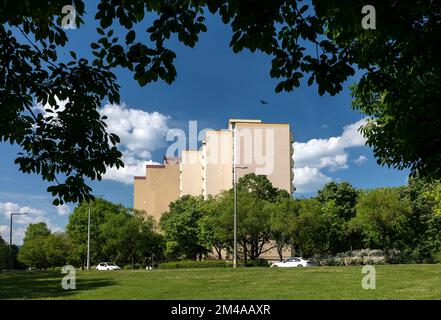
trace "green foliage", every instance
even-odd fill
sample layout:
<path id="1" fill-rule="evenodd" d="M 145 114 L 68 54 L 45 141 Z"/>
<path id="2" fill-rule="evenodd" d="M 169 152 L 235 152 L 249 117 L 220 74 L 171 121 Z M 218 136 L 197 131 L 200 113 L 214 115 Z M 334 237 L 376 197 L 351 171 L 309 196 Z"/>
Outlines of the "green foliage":
<path id="1" fill-rule="evenodd" d="M 434 185 L 434 186 L 431 190 L 426 192 L 425 196 L 427 200 L 432 202 L 433 204 L 433 210 L 435 215 L 439 217 L 441 217 L 441 183 L 439 182 Z"/>
<path id="2" fill-rule="evenodd" d="M 36 224 L 30 224 L 26 230 L 23 245 L 19 250 L 18 257 L 19 262 L 29 267 L 34 267 L 40 269 L 44 269 L 46 268 L 66 265 L 71 247 L 71 243 L 66 233 L 56 233 L 52 234 L 45 223 L 38 223 Z"/>
<path id="3" fill-rule="evenodd" d="M 441 216 L 438 215 L 436 209 L 437 203 L 436 198 L 437 190 L 439 187 L 439 182 L 431 182 L 426 179 L 412 179 L 409 179 L 408 186 L 401 189 L 402 196 L 407 198 L 411 203 L 411 214 L 407 222 L 406 240 L 406 248 L 405 252 L 415 261 L 432 262 L 436 261 L 436 255 L 441 249 Z"/>
<path id="4" fill-rule="evenodd" d="M 250 192 L 254 194 L 258 198 L 262 200 L 274 201 L 278 193 L 277 188 L 274 188 L 268 178 L 264 175 L 257 175 L 253 173 L 249 173 L 239 179 L 237 183 L 237 188 L 238 192 Z"/>
<path id="5" fill-rule="evenodd" d="M 405 237 L 406 227 L 406 222 L 410 215 L 411 209 L 409 199 L 402 198 L 398 189 L 390 188 L 376 189 L 362 193 L 357 206 L 357 213 L 356 217 L 352 223 L 355 228 L 359 228 L 365 237 L 364 241 L 368 247 L 373 247 L 380 248 L 386 251 L 393 248 L 401 248 Z"/>
<path id="6" fill-rule="evenodd" d="M 171 258 L 185 257 L 189 259 L 194 259 L 203 255 L 210 251 L 210 247 L 207 250 L 205 240 L 201 242 L 198 236 L 200 234 L 198 222 L 207 212 L 203 197 L 195 197 L 186 195 L 169 205 L 169 210 L 162 215 L 160 221 L 160 226 L 165 235 L 166 247 L 166 255 Z"/>
<path id="7" fill-rule="evenodd" d="M 440 33 L 438 20 L 441 9 L 441 4 L 418 0 L 388 1 L 374 0 L 369 3 L 375 6 L 379 27 L 374 30 L 364 30 L 360 23 L 360 10 L 366 3 L 360 0 L 348 2 L 318 0 L 306 5 L 301 1 L 278 0 L 274 1 L 193 1 L 184 6 L 179 2 L 149 1 L 99 1 L 95 11 L 87 1 L 75 0 L 76 24 L 81 27 L 86 11 L 93 14 L 97 23 L 97 42 L 90 43 L 92 62 L 71 50 L 67 63 L 59 59 L 59 50 L 68 45 L 69 39 L 65 30 L 61 27 L 63 2 L 41 1 L 5 2 L 0 13 L 0 73 L 1 141 L 19 145 L 21 152 L 15 161 L 23 173 L 36 173 L 52 184 L 48 189 L 55 198 L 53 203 L 89 201 L 92 194 L 86 180 L 100 180 L 108 167 L 122 167 L 121 153 L 115 148 L 120 138 L 106 131 L 104 120 L 97 111 L 102 101 L 119 102 L 120 96 L 114 69 L 128 69 L 140 86 L 160 80 L 170 84 L 176 79 L 175 54 L 167 45 L 172 38 L 189 47 L 195 47 L 201 33 L 207 31 L 205 23 L 207 14 L 213 14 L 232 29 L 230 46 L 235 54 L 244 50 L 260 51 L 272 57 L 270 76 L 278 80 L 276 92 L 293 90 L 301 85 L 301 78 L 307 78 L 307 85 L 317 85 L 318 93 L 335 95 L 343 89 L 342 85 L 354 72 L 355 65 L 362 71 L 360 82 L 353 87 L 353 107 L 369 116 L 368 123 L 362 130 L 379 163 L 401 169 L 410 168 L 412 173 L 441 178 L 441 160 L 440 143 L 441 114 L 438 106 L 441 96 L 438 86 L 441 72 L 440 55 L 437 45 Z M 51 106 L 50 117 L 34 113 L 34 101 Z M 135 32 L 136 28 L 147 23 L 146 36 Z M 125 30 L 121 38 L 113 34 L 118 25 Z M 67 102 L 65 109 L 60 108 L 59 100 Z"/>
<path id="8" fill-rule="evenodd" d="M 280 261 L 283 259 L 282 253 L 285 246 L 294 244 L 294 235 L 296 224 L 296 219 L 299 213 L 300 205 L 298 201 L 294 201 L 292 197 L 285 198 L 281 197 L 275 202 L 270 202 L 265 205 L 264 210 L 268 211 L 270 215 L 270 220 L 269 224 L 270 226 L 271 238 L 275 240 Z"/>
<path id="9" fill-rule="evenodd" d="M 144 262 L 149 259 L 154 254 L 158 260 L 162 257 L 163 245 L 162 236 L 157 233 L 157 227 L 154 218 L 147 216 L 142 212 L 134 211 L 101 199 L 96 199 L 90 203 L 91 217 L 91 263 L 98 263 L 102 261 L 114 261 L 119 264 L 130 263 L 133 265 L 138 262 Z M 66 228 L 73 245 L 72 254 L 72 259 L 79 265 L 85 265 L 87 252 L 87 232 L 89 203 L 82 203 L 74 209 L 73 213 L 69 216 L 69 222 Z"/>
<path id="10" fill-rule="evenodd" d="M 259 259 L 252 260 L 247 262 L 246 267 L 269 267 L 270 265 L 268 261 L 264 259 L 258 258 Z"/>
<path id="11" fill-rule="evenodd" d="M 159 264 L 159 269 L 180 269 L 201 268 L 219 268 L 228 267 L 231 265 L 228 261 L 224 260 L 204 260 L 200 261 L 190 260 L 183 260 L 179 261 L 175 261 L 165 262 Z"/>
<path id="12" fill-rule="evenodd" d="M 333 202 L 336 213 L 339 217 L 347 221 L 355 216 L 355 209 L 359 192 L 350 184 L 347 182 L 342 182 L 338 183 L 334 182 L 328 182 L 322 189 L 318 191 L 317 199 L 324 204 L 331 201 Z"/>
<path id="13" fill-rule="evenodd" d="M 9 247 L 0 234 L 0 270 L 6 269 L 8 268 L 9 258 Z"/>
<path id="14" fill-rule="evenodd" d="M 298 251 L 300 256 L 308 257 L 315 253 L 328 251 L 328 240 L 329 242 L 328 230 L 329 226 L 325 215 L 321 203 L 315 199 L 301 199 L 298 217 L 295 220 L 293 231 L 293 245 L 297 252 Z"/>
<path id="15" fill-rule="evenodd" d="M 230 218 L 222 214 L 223 210 L 224 210 L 222 201 L 218 198 L 210 197 L 204 201 L 205 205 L 205 213 L 198 221 L 198 237 L 200 244 L 204 246 L 208 250 L 214 249 L 220 261 L 222 258 L 222 250 L 227 250 L 231 251 L 231 233 L 228 232 L 231 228 Z"/>
<path id="16" fill-rule="evenodd" d="M 91 259 L 92 263 L 98 263 L 102 261 L 107 261 L 108 257 L 103 252 L 103 245 L 106 240 L 100 231 L 100 226 L 103 224 L 112 216 L 119 213 L 123 208 L 122 206 L 114 204 L 103 199 L 98 198 L 88 203 L 84 202 L 75 207 L 72 213 L 69 217 L 69 221 L 66 227 L 66 230 L 74 246 L 73 253 L 73 257 L 77 264 L 80 265 L 85 266 L 87 253 L 87 244 L 88 218 L 89 206 L 90 204 L 91 216 L 90 231 L 91 255 Z"/>
<path id="17" fill-rule="evenodd" d="M 48 237 L 51 233 L 51 232 L 48 228 L 46 223 L 42 222 L 38 223 L 32 224 L 30 224 L 25 232 L 24 239 L 25 240 L 23 241 L 34 240 L 40 237 Z"/>

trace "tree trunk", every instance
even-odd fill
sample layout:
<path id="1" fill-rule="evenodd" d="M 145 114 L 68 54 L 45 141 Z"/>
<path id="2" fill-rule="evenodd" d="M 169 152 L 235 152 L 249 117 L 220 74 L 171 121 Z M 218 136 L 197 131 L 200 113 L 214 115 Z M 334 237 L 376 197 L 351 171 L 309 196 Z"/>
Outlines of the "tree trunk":
<path id="1" fill-rule="evenodd" d="M 282 261 L 283 259 L 283 253 L 282 251 L 283 247 L 279 245 L 277 245 L 277 250 L 279 257 L 279 261 Z"/>

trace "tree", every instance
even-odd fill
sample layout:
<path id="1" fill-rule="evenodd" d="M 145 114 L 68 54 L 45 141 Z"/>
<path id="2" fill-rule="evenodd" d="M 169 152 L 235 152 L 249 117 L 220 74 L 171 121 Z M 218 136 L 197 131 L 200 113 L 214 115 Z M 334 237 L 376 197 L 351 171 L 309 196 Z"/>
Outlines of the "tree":
<path id="1" fill-rule="evenodd" d="M 338 183 L 334 182 L 330 182 L 323 187 L 318 193 L 317 199 L 323 204 L 323 208 L 326 213 L 328 218 L 329 246 L 328 251 L 334 254 L 340 252 L 361 247 L 361 234 L 348 226 L 350 220 L 356 215 L 356 206 L 359 193 L 349 182 L 342 182 Z"/>
<path id="2" fill-rule="evenodd" d="M 98 23 L 97 34 L 100 39 L 91 44 L 92 62 L 72 52 L 68 62 L 61 61 L 57 50 L 68 45 L 69 38 L 60 25 L 67 18 L 62 9 L 65 4 L 59 2 L 22 0 L 18 2 L 5 2 L 0 13 L 0 73 L 1 139 L 19 145 L 23 152 L 15 161 L 22 172 L 40 174 L 43 179 L 53 183 L 48 189 L 55 198 L 54 203 L 89 200 L 91 190 L 84 179 L 101 179 L 108 166 L 122 167 L 121 154 L 116 147 L 119 137 L 106 131 L 105 124 L 97 111 L 103 99 L 119 103 L 119 89 L 114 72 L 115 68 L 128 69 L 141 86 L 160 80 L 171 84 L 177 76 L 174 61 L 177 55 L 165 45 L 174 34 L 185 46 L 194 47 L 201 33 L 206 31 L 205 18 L 208 12 L 219 17 L 233 29 L 230 46 L 235 53 L 245 50 L 260 51 L 272 57 L 270 76 L 279 80 L 275 92 L 290 91 L 301 85 L 301 78 L 308 77 L 308 85 L 316 84 L 320 95 L 327 93 L 335 95 L 343 89 L 342 83 L 354 74 L 355 65 L 362 71 L 361 81 L 354 87 L 354 107 L 372 117 L 362 131 L 380 164 L 402 168 L 430 176 L 440 177 L 439 133 L 441 124 L 439 107 L 440 53 L 437 46 L 440 31 L 438 22 L 441 4 L 419 0 L 390 1 L 374 0 L 369 3 L 376 8 L 377 20 L 381 27 L 374 30 L 364 30 L 361 25 L 363 1 L 343 2 L 316 0 L 307 6 L 300 1 L 278 0 L 274 1 L 236 0 L 210 1 L 116 1 L 99 0 L 95 13 L 88 3 L 88 12 L 94 12 Z M 86 1 L 74 0 L 76 15 L 75 23 L 80 27 L 86 10 Z M 34 114 L 33 100 L 51 107 L 50 116 Z M 135 26 L 144 21 L 151 22 L 146 37 L 135 34 Z M 115 25 L 123 27 L 123 37 L 114 36 Z M 60 108 L 56 98 L 67 101 L 66 109 Z"/>
<path id="3" fill-rule="evenodd" d="M 30 224 L 26 230 L 23 245 L 19 250 L 18 257 L 19 262 L 29 267 L 35 267 L 39 269 L 44 269 L 50 267 L 65 266 L 70 257 L 71 247 L 70 239 L 66 233 L 52 233 L 44 222 L 34 224 Z"/>
<path id="4" fill-rule="evenodd" d="M 297 217 L 299 213 L 299 202 L 294 200 L 290 197 L 279 197 L 275 203 L 266 203 L 265 209 L 270 213 L 270 222 L 271 238 L 275 241 L 280 262 L 283 258 L 283 249 L 285 246 L 293 244 L 293 234 Z"/>
<path id="5" fill-rule="evenodd" d="M 6 269 L 8 268 L 9 258 L 9 247 L 0 234 L 0 270 Z"/>
<path id="6" fill-rule="evenodd" d="M 249 173 L 238 179 L 237 188 L 238 192 L 250 192 L 254 194 L 258 198 L 264 200 L 270 201 L 274 201 L 278 194 L 278 189 L 273 187 L 267 176 L 263 175 L 257 175 L 253 173 Z"/>
<path id="7" fill-rule="evenodd" d="M 70 258 L 71 247 L 71 243 L 69 238 L 67 234 L 63 232 L 59 233 L 55 233 L 48 235 L 45 239 L 44 247 L 40 248 L 45 253 L 47 261 L 47 265 L 51 267 L 64 266 L 66 265 Z"/>
<path id="8" fill-rule="evenodd" d="M 294 222 L 294 225 L 292 231 L 292 244 L 294 248 L 299 254 L 301 256 L 311 256 L 314 254 L 329 252 L 329 222 L 325 213 L 324 214 L 323 205 L 316 199 L 301 199 L 299 202 L 299 212 Z"/>
<path id="9" fill-rule="evenodd" d="M 169 210 L 162 215 L 160 221 L 160 229 L 164 232 L 166 244 L 166 255 L 176 258 L 184 256 L 189 259 L 201 259 L 203 255 L 211 251 L 211 248 L 207 249 L 198 237 L 199 233 L 199 227 L 198 225 L 199 219 L 206 215 L 206 209 L 204 204 L 204 200 L 202 196 L 194 196 L 186 195 L 173 202 L 169 206 Z"/>
<path id="10" fill-rule="evenodd" d="M 407 187 L 401 188 L 402 197 L 406 198 L 411 204 L 411 212 L 407 221 L 406 236 L 403 240 L 405 241 L 405 251 L 414 261 L 423 262 L 434 262 L 441 249 L 441 218 L 436 209 L 439 204 L 437 200 L 437 196 L 439 192 L 439 182 L 431 182 L 427 179 L 415 178 L 410 178 Z"/>
<path id="11" fill-rule="evenodd" d="M 24 239 L 24 241 L 31 240 L 33 240 L 39 237 L 45 237 L 50 236 L 51 232 L 44 221 L 39 223 L 31 224 L 30 223 L 25 232 Z"/>
<path id="12" fill-rule="evenodd" d="M 49 263 L 46 254 L 44 250 L 46 243 L 47 237 L 39 237 L 32 240 L 25 241 L 19 251 L 18 256 L 18 260 L 22 263 L 30 267 L 34 267 L 38 269 L 44 269 L 48 267 Z"/>
<path id="13" fill-rule="evenodd" d="M 237 198 L 237 236 L 238 246 L 242 251 L 245 265 L 248 259 L 253 260 L 258 259 L 260 255 L 270 249 L 265 247 L 271 240 L 270 219 L 271 213 L 264 208 L 268 201 L 259 198 L 255 192 L 249 191 L 238 191 Z M 222 239 L 226 239 L 229 243 L 228 247 L 233 249 L 233 228 L 234 224 L 233 219 L 233 189 L 222 192 L 219 196 L 218 195 L 222 210 L 218 219 L 217 234 L 221 235 Z"/>
<path id="14" fill-rule="evenodd" d="M 35 267 L 41 269 L 47 268 L 50 264 L 45 250 L 47 244 L 47 240 L 51 233 L 47 226 L 45 222 L 40 222 L 42 223 L 29 224 L 24 236 L 23 245 L 20 249 L 18 255 L 18 260 L 22 263 L 30 267 Z"/>
<path id="15" fill-rule="evenodd" d="M 223 210 L 221 197 L 213 197 L 209 196 L 205 201 L 206 214 L 201 217 L 198 221 L 198 237 L 200 242 L 206 249 L 211 251 L 214 250 L 219 260 L 222 260 L 222 250 L 231 251 L 232 237 L 232 226 L 231 217 L 227 217 L 226 215 L 222 215 Z"/>
<path id="16" fill-rule="evenodd" d="M 72 242 L 73 247 L 72 252 L 72 259 L 76 261 L 76 263 L 82 266 L 85 266 L 87 258 L 87 246 L 88 224 L 88 218 L 89 206 L 91 211 L 90 235 L 90 245 L 91 249 L 90 256 L 92 263 L 96 263 L 109 258 L 103 252 L 103 245 L 107 239 L 100 231 L 100 226 L 106 222 L 110 217 L 126 209 L 123 206 L 114 204 L 103 199 L 98 198 L 89 202 L 83 202 L 77 206 L 69 217 L 69 221 L 66 227 L 66 230 Z"/>
<path id="17" fill-rule="evenodd" d="M 357 207 L 357 214 L 352 223 L 355 227 L 360 229 L 364 236 L 365 244 L 374 248 L 379 248 L 387 251 L 391 249 L 399 249 L 403 247 L 403 239 L 405 239 L 406 226 L 406 222 L 409 217 L 411 209 L 410 203 L 407 199 L 400 197 L 400 190 L 396 188 L 384 188 L 367 191 L 361 194 Z"/>
<path id="18" fill-rule="evenodd" d="M 318 191 L 317 199 L 324 204 L 329 201 L 333 201 L 336 211 L 337 215 L 341 218 L 345 220 L 349 220 L 354 217 L 356 212 L 355 208 L 357 203 L 358 192 L 350 183 L 346 182 L 342 182 L 338 183 L 334 182 L 328 182 L 322 189 Z"/>
<path id="19" fill-rule="evenodd" d="M 137 211 L 133 213 L 123 211 L 118 214 L 110 216 L 108 220 L 100 226 L 100 232 L 105 241 L 102 246 L 103 254 L 109 258 L 109 260 L 119 263 L 129 263 L 133 265 L 138 262 L 145 263 L 148 258 L 153 254 L 159 258 L 161 257 L 160 242 L 160 238 L 156 231 L 156 222 L 152 216 L 144 216 L 142 212 Z"/>
<path id="20" fill-rule="evenodd" d="M 441 217 L 441 182 L 436 182 L 432 189 L 425 194 L 426 198 L 430 199 L 433 203 L 434 207 L 433 208 L 434 212 L 437 216 Z"/>

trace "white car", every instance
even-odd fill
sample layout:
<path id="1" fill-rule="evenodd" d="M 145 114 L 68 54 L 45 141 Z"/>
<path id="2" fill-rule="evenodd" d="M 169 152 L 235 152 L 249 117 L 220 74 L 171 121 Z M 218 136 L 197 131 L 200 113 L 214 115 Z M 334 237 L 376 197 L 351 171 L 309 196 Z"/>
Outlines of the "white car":
<path id="1" fill-rule="evenodd" d="M 279 262 L 274 263 L 270 266 L 273 267 L 305 267 L 313 265 L 308 261 L 300 257 L 292 257 Z"/>
<path id="2" fill-rule="evenodd" d="M 120 270 L 121 268 L 115 264 L 110 263 L 106 262 L 102 262 L 97 265 L 96 270 L 101 270 L 99 271 L 108 270 Z"/>

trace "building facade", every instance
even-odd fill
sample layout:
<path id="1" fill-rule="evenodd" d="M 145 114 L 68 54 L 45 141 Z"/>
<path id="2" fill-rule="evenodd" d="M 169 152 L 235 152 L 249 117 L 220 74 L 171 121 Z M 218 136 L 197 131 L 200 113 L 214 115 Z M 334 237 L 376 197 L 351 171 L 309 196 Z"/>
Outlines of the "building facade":
<path id="1" fill-rule="evenodd" d="M 201 196 L 215 195 L 233 187 L 233 181 L 249 173 L 266 175 L 274 187 L 285 190 L 290 193 L 294 192 L 293 181 L 294 177 L 293 170 L 293 137 L 291 133 L 289 124 L 275 123 L 265 123 L 260 120 L 230 119 L 225 130 L 207 130 L 199 150 L 182 150 L 180 158 L 164 158 L 164 165 L 146 165 L 146 176 L 134 177 L 134 209 L 143 210 L 148 214 L 154 216 L 158 222 L 162 214 L 167 211 L 170 203 L 185 195 Z"/>

